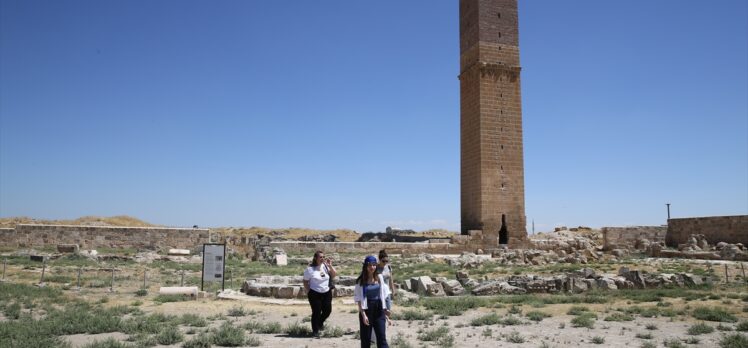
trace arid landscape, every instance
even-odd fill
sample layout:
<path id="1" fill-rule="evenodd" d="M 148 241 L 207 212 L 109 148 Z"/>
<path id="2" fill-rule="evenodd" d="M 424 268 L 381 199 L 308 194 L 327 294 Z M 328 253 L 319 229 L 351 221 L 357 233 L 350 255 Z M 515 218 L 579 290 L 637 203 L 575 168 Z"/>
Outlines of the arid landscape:
<path id="1" fill-rule="evenodd" d="M 525 250 L 522 259 L 512 256 L 521 252 L 509 250 L 495 255 L 464 253 L 459 255 L 401 254 L 391 250 L 397 290 L 392 325 L 388 329 L 388 340 L 391 347 L 565 347 L 571 345 L 585 347 L 744 347 L 748 346 L 748 294 L 741 261 L 654 258 L 632 249 L 619 256 L 600 251 L 601 236 L 597 230 L 583 228 L 530 236 L 542 241 L 555 238 L 582 240 L 594 258 L 566 261 Z M 334 299 L 333 310 L 322 338 L 311 338 L 309 307 L 303 296 L 287 297 L 242 294 L 262 282 L 295 283 L 312 256 L 305 253 L 284 253 L 287 263 L 283 266 L 261 256 L 254 260 L 229 250 L 224 292 L 217 283 L 208 283 L 200 298 L 159 294 L 161 287 L 200 286 L 201 256 L 172 256 L 164 250 L 150 251 L 101 247 L 95 255 L 83 249 L 76 253 L 62 253 L 52 248 L 3 250 L 4 277 L 0 287 L 0 345 L 4 347 L 197 347 L 225 346 L 308 347 L 324 344 L 335 347 L 358 347 L 357 311 L 347 287 L 360 270 L 360 259 L 377 250 L 331 254 L 340 274 L 339 296 Z M 642 279 L 642 288 L 636 287 L 637 277 Z M 556 289 L 551 283 L 565 284 Z"/>

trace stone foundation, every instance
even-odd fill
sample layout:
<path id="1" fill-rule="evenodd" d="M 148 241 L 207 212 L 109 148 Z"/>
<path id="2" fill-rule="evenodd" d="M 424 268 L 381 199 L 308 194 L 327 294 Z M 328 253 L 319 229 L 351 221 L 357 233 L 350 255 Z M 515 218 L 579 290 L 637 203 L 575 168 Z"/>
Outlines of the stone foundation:
<path id="1" fill-rule="evenodd" d="M 630 227 L 603 227 L 601 230 L 603 234 L 603 249 L 607 251 L 615 249 L 641 249 L 637 242 L 644 240 L 654 243 L 665 242 L 666 236 L 668 230 L 668 226 L 632 226 Z"/>

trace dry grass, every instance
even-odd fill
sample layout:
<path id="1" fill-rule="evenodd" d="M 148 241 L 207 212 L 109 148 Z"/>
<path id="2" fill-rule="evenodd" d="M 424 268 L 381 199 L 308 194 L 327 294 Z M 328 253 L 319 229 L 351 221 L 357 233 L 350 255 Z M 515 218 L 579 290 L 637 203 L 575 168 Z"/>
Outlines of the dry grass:
<path id="1" fill-rule="evenodd" d="M 0 227 L 5 228 L 12 228 L 19 224 L 47 224 L 70 225 L 101 226 L 117 226 L 140 227 L 156 227 L 160 226 L 148 223 L 133 217 L 121 215 L 121 216 L 106 217 L 88 216 L 81 217 L 73 220 L 54 220 L 38 219 L 27 217 L 16 217 L 0 218 Z"/>

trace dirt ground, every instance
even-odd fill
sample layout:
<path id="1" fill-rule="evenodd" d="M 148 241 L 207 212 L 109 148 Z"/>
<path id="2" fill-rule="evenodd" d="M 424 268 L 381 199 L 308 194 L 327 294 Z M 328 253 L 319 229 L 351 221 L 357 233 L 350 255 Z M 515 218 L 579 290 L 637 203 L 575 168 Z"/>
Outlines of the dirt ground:
<path id="1" fill-rule="evenodd" d="M 646 318 L 637 317 L 635 321 L 621 322 L 604 322 L 605 312 L 615 308 L 624 308 L 628 305 L 625 301 L 613 304 L 598 304 L 584 305 L 599 315 L 593 329 L 572 327 L 571 322 L 573 316 L 565 314 L 572 305 L 568 304 L 550 305 L 537 309 L 527 305 L 519 307 L 524 311 L 537 310 L 553 315 L 539 322 L 534 322 L 519 316 L 525 324 L 513 326 L 494 325 L 472 327 L 469 322 L 473 319 L 493 312 L 502 315 L 507 315 L 508 308 L 493 309 L 481 308 L 468 311 L 462 315 L 441 320 L 435 315 L 433 321 L 396 321 L 387 329 L 387 336 L 391 343 L 398 334 L 413 347 L 423 346 L 438 347 L 436 343 L 419 341 L 419 330 L 429 330 L 444 326 L 449 327 L 450 334 L 454 336 L 454 347 L 638 347 L 648 341 L 660 346 L 667 340 L 683 340 L 696 337 L 700 343 L 685 345 L 692 347 L 717 347 L 723 332 L 716 330 L 712 333 L 695 336 L 687 335 L 689 326 L 700 322 L 689 316 Z M 231 317 L 227 318 L 238 325 L 251 321 L 278 322 L 285 325 L 296 322 L 302 322 L 302 318 L 309 315 L 309 305 L 299 300 L 286 301 L 282 304 L 271 304 L 272 300 L 241 295 L 243 300 L 209 299 L 195 301 L 145 305 L 140 308 L 146 312 L 178 315 L 192 313 L 207 317 L 226 313 L 230 308 L 240 307 L 255 314 L 237 318 Z M 296 338 L 281 334 L 251 334 L 260 339 L 263 347 L 310 347 L 324 345 L 330 347 L 354 347 L 360 345 L 355 333 L 359 330 L 354 304 L 350 298 L 335 299 L 332 313 L 326 324 L 327 327 L 337 326 L 348 332 L 339 338 Z M 128 336 L 120 333 L 93 335 L 73 335 L 67 337 L 74 347 L 81 347 L 86 344 L 109 337 L 124 341 Z M 508 342 L 505 336 L 516 331 L 524 340 L 523 344 Z M 672 299 L 674 308 L 678 308 L 686 305 L 682 300 Z M 698 304 L 706 306 L 717 305 L 720 301 L 705 301 Z M 637 334 L 651 334 L 651 339 L 636 338 Z M 212 321 L 210 327 L 219 327 L 223 320 Z M 605 343 L 593 343 L 593 337 L 602 337 Z M 655 331 L 647 329 L 648 324 L 656 325 Z M 181 347 L 180 343 L 175 345 L 157 347 Z M 184 342 L 194 335 L 186 334 Z M 741 321 L 748 318 L 740 313 Z M 707 323 L 714 327 L 718 323 Z"/>

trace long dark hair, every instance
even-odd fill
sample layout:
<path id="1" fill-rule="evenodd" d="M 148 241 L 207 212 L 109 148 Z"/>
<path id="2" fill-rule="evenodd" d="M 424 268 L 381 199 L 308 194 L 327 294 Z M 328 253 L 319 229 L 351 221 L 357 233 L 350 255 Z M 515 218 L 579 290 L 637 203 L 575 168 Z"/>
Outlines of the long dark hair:
<path id="1" fill-rule="evenodd" d="M 368 280 L 366 277 L 367 273 L 367 265 L 365 262 L 362 266 L 362 270 L 359 276 L 356 280 L 356 284 L 357 283 L 361 286 L 365 286 Z M 372 277 L 375 282 L 378 282 L 378 278 L 377 276 L 378 272 L 376 269 L 373 273 Z"/>
<path id="2" fill-rule="evenodd" d="M 310 264 L 310 266 L 319 266 L 322 262 L 318 258 L 320 254 L 323 254 L 323 251 L 319 250 L 317 250 L 314 254 L 313 258 Z"/>

